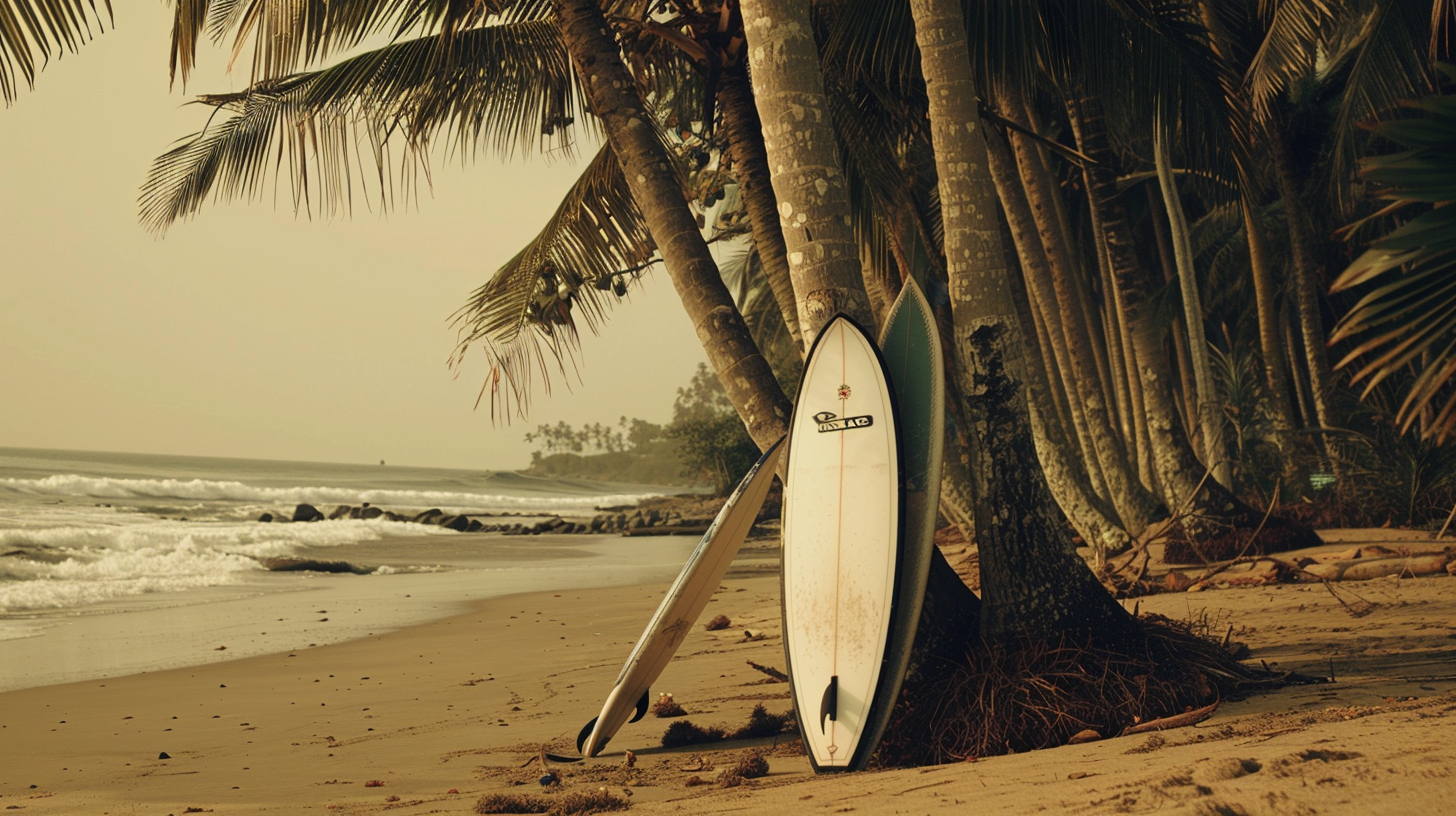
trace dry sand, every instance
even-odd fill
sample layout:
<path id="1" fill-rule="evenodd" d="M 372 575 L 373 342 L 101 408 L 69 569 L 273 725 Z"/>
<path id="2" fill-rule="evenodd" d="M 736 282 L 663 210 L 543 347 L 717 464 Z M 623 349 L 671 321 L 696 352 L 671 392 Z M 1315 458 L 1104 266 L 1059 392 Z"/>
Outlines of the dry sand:
<path id="1" fill-rule="evenodd" d="M 538 791 L 540 746 L 573 755 L 575 733 L 597 711 L 627 652 L 666 587 L 656 585 L 527 594 L 476 602 L 465 615 L 341 644 L 161 672 L 0 693 L 0 807 L 23 814 L 471 813 L 482 793 Z M 624 727 L 602 758 L 554 767 L 562 779 L 561 791 L 630 791 L 631 812 L 646 813 L 1135 813 L 1283 815 L 1456 813 L 1451 747 L 1456 735 L 1456 578 L 1436 577 L 1341 584 L 1345 605 L 1322 585 L 1284 585 L 1161 595 L 1141 600 L 1142 610 L 1207 621 L 1211 629 L 1249 643 L 1254 659 L 1310 674 L 1335 675 L 1335 683 L 1295 687 L 1224 706 L 1199 726 L 946 766 L 814 778 L 793 737 L 718 750 L 653 748 L 670 720 L 651 718 Z M 694 630 L 654 691 L 671 691 L 697 724 L 741 724 L 756 703 L 775 713 L 789 709 L 787 685 L 769 682 L 745 661 L 783 667 L 776 580 L 761 548 L 740 565 L 708 608 L 734 621 L 726 631 Z M 686 784 L 692 776 L 709 782 L 749 750 L 767 750 L 771 775 L 736 788 Z M 1353 594 L 1375 607 L 1360 619 L 1346 611 Z M 636 768 L 624 768 L 624 748 L 636 751 Z M 744 640 L 744 629 L 765 631 L 763 640 Z M 1393 538 L 1385 531 L 1339 537 Z"/>

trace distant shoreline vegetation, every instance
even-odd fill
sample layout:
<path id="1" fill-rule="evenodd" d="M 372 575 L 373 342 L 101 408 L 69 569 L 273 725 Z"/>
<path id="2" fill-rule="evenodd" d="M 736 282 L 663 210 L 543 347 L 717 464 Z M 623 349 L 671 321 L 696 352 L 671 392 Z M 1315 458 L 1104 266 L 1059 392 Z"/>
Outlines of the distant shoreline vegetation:
<path id="1" fill-rule="evenodd" d="M 530 466 L 523 472 L 536 476 L 584 478 L 594 480 L 691 487 L 711 486 L 717 495 L 726 495 L 760 454 L 709 367 L 701 362 L 688 386 L 677 391 L 672 421 L 665 426 L 622 416 L 615 426 L 594 423 L 575 428 L 562 421 L 554 425 L 541 425 L 525 435 L 525 441 L 536 446 Z"/>
<path id="2" fill-rule="evenodd" d="M 689 487 L 699 485 L 701 481 L 684 474 L 677 440 L 667 437 L 663 426 L 623 416 L 616 427 L 596 423 L 574 428 L 563 422 L 553 425 L 539 425 L 536 430 L 525 435 L 525 441 L 536 445 L 531 462 L 524 472 L 534 476 Z"/>

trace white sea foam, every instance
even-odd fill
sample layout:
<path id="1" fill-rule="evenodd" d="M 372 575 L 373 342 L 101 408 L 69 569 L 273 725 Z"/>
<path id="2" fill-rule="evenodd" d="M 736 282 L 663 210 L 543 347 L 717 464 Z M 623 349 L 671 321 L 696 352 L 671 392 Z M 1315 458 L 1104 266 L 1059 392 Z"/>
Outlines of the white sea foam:
<path id="1" fill-rule="evenodd" d="M 0 486 L 32 495 L 122 499 L 173 499 L 215 501 L 257 502 L 281 505 L 308 503 L 317 505 L 369 503 L 385 507 L 416 508 L 438 507 L 459 512 L 555 512 L 588 511 L 595 506 L 636 503 L 650 494 L 608 494 L 585 496 L 514 496 L 498 494 L 423 490 L 360 489 L 322 486 L 296 487 L 261 487 L 234 481 L 159 479 L 131 479 L 62 474 L 33 479 L 0 478 Z"/>
<path id="2" fill-rule="evenodd" d="M 164 520 L 141 523 L 9 529 L 0 530 L 0 550 L 22 553 L 0 559 L 0 612 L 69 608 L 132 596 L 232 584 L 262 569 L 256 558 L 291 555 L 304 548 L 339 546 L 397 536 L 426 535 L 455 535 L 451 531 L 420 525 L 375 520 L 286 525 L 247 523 L 194 523 Z"/>

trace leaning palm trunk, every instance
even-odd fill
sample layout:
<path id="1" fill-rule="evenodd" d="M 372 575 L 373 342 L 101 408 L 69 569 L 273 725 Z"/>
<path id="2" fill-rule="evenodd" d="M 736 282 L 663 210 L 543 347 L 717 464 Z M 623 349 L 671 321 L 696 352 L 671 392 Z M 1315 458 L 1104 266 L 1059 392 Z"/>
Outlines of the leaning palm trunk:
<path id="1" fill-rule="evenodd" d="M 592 110 L 599 118 L 667 270 L 713 366 L 755 443 L 764 450 L 781 436 L 787 428 L 791 407 L 765 358 L 761 355 L 721 278 L 695 220 L 685 204 L 683 194 L 665 150 L 644 107 L 595 0 L 551 0 L 556 19 L 574 64 L 584 81 Z"/>
<path id="2" fill-rule="evenodd" d="M 1184 320 L 1196 388 L 1195 407 L 1203 444 L 1204 458 L 1211 466 L 1214 478 L 1226 488 L 1232 485 L 1232 465 L 1225 453 L 1220 411 L 1216 401 L 1208 343 L 1204 330 L 1204 319 L 1187 222 L 1171 168 L 1167 133 L 1160 114 L 1154 120 L 1154 153 L 1156 170 L 1169 221 L 1173 250 L 1184 308 Z"/>
<path id="3" fill-rule="evenodd" d="M 1028 420 L 1021 328 L 996 218 L 994 188 L 988 169 L 960 4 L 952 0 L 912 0 L 911 7 L 930 103 L 929 112 L 945 231 L 945 251 L 956 330 L 956 354 L 963 368 L 960 385 L 973 412 L 969 418 L 967 443 L 976 495 L 975 511 L 980 557 L 982 598 L 981 631 L 988 638 L 1019 634 L 1042 636 L 1095 628 L 1115 633 L 1131 621 L 1071 550 L 1043 510 L 1050 502 L 1046 482 L 1039 468 L 1026 466 L 1036 455 Z"/>
<path id="4" fill-rule="evenodd" d="M 840 165 L 811 22 L 808 0 L 744 0 L 741 4 L 756 106 L 763 126 L 763 136 L 798 308 L 800 329 L 807 344 L 836 313 L 843 313 L 867 327 L 874 325 L 852 225 L 846 179 Z"/>
<path id="5" fill-rule="evenodd" d="M 1174 357 L 1181 384 L 1180 392 L 1183 398 L 1179 405 L 1187 429 L 1194 427 L 1197 415 L 1196 398 L 1198 390 L 1193 377 L 1193 365 L 1189 355 L 1187 339 L 1183 317 L 1175 316 L 1171 325 Z M 1179 276 L 1169 234 L 1171 226 L 1171 214 L 1167 212 L 1161 190 L 1148 185 L 1144 185 L 1149 206 L 1150 217 L 1158 249 L 1159 263 L 1162 269 L 1164 282 L 1171 283 Z M 1163 213 L 1164 217 L 1159 217 L 1157 213 Z"/>
<path id="6" fill-rule="evenodd" d="M 1205 467 L 1198 461 L 1177 418 L 1168 362 L 1153 324 L 1149 297 L 1152 283 L 1135 250 L 1126 214 L 1117 196 L 1117 159 L 1110 147 L 1098 101 L 1088 98 L 1068 100 L 1068 113 L 1080 152 L 1097 162 L 1086 172 L 1088 203 L 1102 222 L 1113 280 L 1121 300 L 1123 318 L 1130 325 L 1158 487 L 1169 509 L 1190 514 L 1183 527 L 1196 537 L 1206 536 L 1221 525 L 1254 527 L 1262 516 L 1206 475 Z"/>
<path id="7" fill-rule="evenodd" d="M 1262 357 L 1268 394 L 1267 403 L 1276 444 L 1280 450 L 1283 464 L 1283 478 L 1286 495 L 1299 495 L 1303 486 L 1293 439 L 1294 423 L 1289 382 L 1284 363 L 1283 341 L 1280 335 L 1280 319 L 1273 281 L 1271 277 L 1264 238 L 1255 217 L 1254 205 L 1246 193 L 1240 201 L 1250 258 L 1250 269 L 1254 284 Z"/>
<path id="8" fill-rule="evenodd" d="M 1313 245 L 1314 241 L 1308 213 L 1301 197 L 1291 154 L 1279 121 L 1270 121 L 1266 126 L 1286 215 L 1292 258 L 1292 280 L 1294 297 L 1308 370 L 1310 393 L 1325 453 L 1332 468 L 1338 467 L 1338 460 L 1327 431 L 1335 426 L 1329 402 L 1332 396 L 1334 377 L 1326 350 L 1327 337 L 1323 327 L 1319 301 L 1320 291 L 1325 286 Z"/>
<path id="9" fill-rule="evenodd" d="M 1080 294 L 1072 272 L 1072 260 L 1059 240 L 1054 215 L 1056 192 L 1037 155 L 1037 150 L 1022 136 L 1012 138 L 1015 154 L 998 140 L 988 140 L 990 162 L 1012 232 L 1029 264 L 1023 264 L 1029 286 L 1037 286 L 1038 294 L 1060 304 L 1060 330 L 1065 338 L 1062 347 L 1067 360 L 1069 397 L 1075 395 L 1085 417 L 1084 431 L 1089 441 L 1088 470 L 1100 475 L 1108 498 L 1124 528 L 1135 535 L 1166 513 L 1133 473 L 1127 451 L 1114 426 L 1114 419 L 1099 380 L 1099 370 L 1091 348 L 1093 340 L 1079 304 Z M 1007 95 L 1008 106 L 1018 110 L 1019 95 L 1013 87 Z"/>
<path id="10" fill-rule="evenodd" d="M 750 86 L 741 69 L 729 69 L 721 75 L 717 98 L 721 106 L 734 166 L 751 226 L 756 249 L 766 277 L 790 335 L 802 354 L 805 345 L 800 329 L 784 239 L 781 229 L 763 145 L 762 131 Z"/>

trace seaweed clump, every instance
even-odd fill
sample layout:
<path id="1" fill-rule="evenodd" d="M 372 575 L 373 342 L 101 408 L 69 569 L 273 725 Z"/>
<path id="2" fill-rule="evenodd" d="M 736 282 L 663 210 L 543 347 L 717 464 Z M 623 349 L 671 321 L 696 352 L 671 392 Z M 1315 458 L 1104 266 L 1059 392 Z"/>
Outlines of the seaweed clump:
<path id="1" fill-rule="evenodd" d="M 749 739 L 776 736 L 793 728 L 795 722 L 793 713 L 769 714 L 760 703 L 754 707 L 745 725 L 731 731 L 722 726 L 701 727 L 688 720 L 680 720 L 670 725 L 661 739 L 662 747 L 671 748 L 735 739 Z"/>

